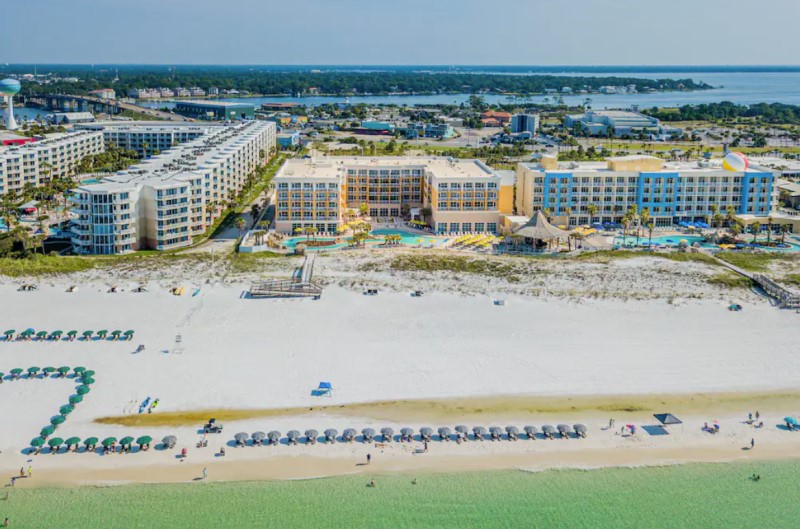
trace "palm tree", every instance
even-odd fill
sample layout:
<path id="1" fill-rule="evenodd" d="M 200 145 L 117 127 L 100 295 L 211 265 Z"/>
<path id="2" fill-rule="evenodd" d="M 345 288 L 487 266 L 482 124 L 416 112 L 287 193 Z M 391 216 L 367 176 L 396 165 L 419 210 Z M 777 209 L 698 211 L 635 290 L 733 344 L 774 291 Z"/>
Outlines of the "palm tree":
<path id="1" fill-rule="evenodd" d="M 648 233 L 648 243 L 650 247 L 652 244 L 652 235 L 654 228 L 655 227 L 654 222 L 650 221 L 647 225 Z"/>
<path id="2" fill-rule="evenodd" d="M 718 211 L 714 214 L 712 221 L 713 221 L 713 225 L 717 227 L 717 228 L 721 227 L 724 219 L 723 215 Z"/>
<path id="3" fill-rule="evenodd" d="M 303 228 L 303 232 L 307 235 L 307 240 L 310 240 L 312 235 L 316 235 L 317 231 L 318 231 L 315 227 L 311 226 L 306 226 Z"/>
<path id="4" fill-rule="evenodd" d="M 780 240 L 780 244 L 783 245 L 785 244 L 785 236 L 788 231 L 788 225 L 781 225 L 780 228 L 781 237 Z"/>
<path id="5" fill-rule="evenodd" d="M 599 206 L 593 203 L 586 205 L 586 210 L 589 215 L 589 223 L 592 224 L 594 216 L 598 213 L 599 209 Z"/>
<path id="6" fill-rule="evenodd" d="M 235 221 L 235 225 L 239 232 L 240 237 L 241 237 L 245 228 L 247 224 L 244 218 L 240 216 L 238 216 Z"/>
<path id="7" fill-rule="evenodd" d="M 730 205 L 726 208 L 726 220 L 729 226 L 732 226 L 736 217 L 736 214 L 734 206 Z"/>
<path id="8" fill-rule="evenodd" d="M 767 246 L 771 246 L 771 237 L 772 225 L 773 219 L 769 216 L 767 219 Z"/>
<path id="9" fill-rule="evenodd" d="M 643 208 L 639 216 L 639 226 L 649 226 L 651 219 L 649 208 Z M 638 237 L 639 229 L 637 229 L 637 245 L 638 243 Z"/>
<path id="10" fill-rule="evenodd" d="M 760 222 L 756 221 L 751 224 L 751 230 L 753 235 L 753 239 L 752 243 L 755 244 L 757 239 L 757 236 L 761 228 L 761 226 Z"/>
<path id="11" fill-rule="evenodd" d="M 543 214 L 548 222 L 550 221 L 551 210 L 548 208 L 544 208 L 541 210 Z"/>
<path id="12" fill-rule="evenodd" d="M 712 219 L 716 217 L 719 212 L 719 207 L 715 204 L 711 204 L 709 208 L 710 214 L 711 215 L 707 215 L 706 221 L 713 226 L 713 221 Z"/>

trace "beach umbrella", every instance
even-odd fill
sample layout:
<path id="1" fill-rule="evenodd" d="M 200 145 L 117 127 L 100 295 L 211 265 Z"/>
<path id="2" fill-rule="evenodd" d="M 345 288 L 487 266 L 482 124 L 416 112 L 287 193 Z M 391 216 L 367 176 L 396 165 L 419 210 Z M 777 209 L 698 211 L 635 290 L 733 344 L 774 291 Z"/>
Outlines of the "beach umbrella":
<path id="1" fill-rule="evenodd" d="M 113 330 L 115 331 L 111 332 L 111 336 L 115 339 L 118 339 L 122 332 L 121 330 Z"/>
<path id="2" fill-rule="evenodd" d="M 272 444 L 277 444 L 279 440 L 281 435 L 280 432 L 276 431 L 272 431 L 268 432 L 267 437 L 269 440 L 271 445 Z"/>
<path id="3" fill-rule="evenodd" d="M 84 377 L 81 381 L 84 386 L 88 386 L 94 383 L 95 383 L 95 379 L 91 377 Z"/>
<path id="4" fill-rule="evenodd" d="M 131 339 L 134 334 L 134 331 L 132 330 L 126 330 L 123 334 L 127 339 Z"/>
<path id="5" fill-rule="evenodd" d="M 64 377 L 69 373 L 70 369 L 68 366 L 62 366 L 57 369 L 57 370 L 59 374 L 63 377 Z"/>
<path id="6" fill-rule="evenodd" d="M 162 444 L 166 447 L 170 448 L 174 447 L 177 442 L 177 438 L 176 437 L 172 435 L 167 435 L 169 436 L 165 436 L 162 440 Z"/>
<path id="7" fill-rule="evenodd" d="M 62 405 L 59 409 L 60 414 L 63 415 L 67 415 L 74 411 L 74 406 L 70 405 L 71 404 L 65 404 L 67 405 Z"/>
<path id="8" fill-rule="evenodd" d="M 142 445 L 150 445 L 152 442 L 152 437 L 146 435 L 139 437 L 136 441 L 136 443 L 141 446 Z"/>
<path id="9" fill-rule="evenodd" d="M 501 438 L 503 432 L 502 428 L 495 426 L 489 429 L 492 438 L 497 439 Z"/>
<path id="10" fill-rule="evenodd" d="M 799 425 L 798 420 L 794 417 L 790 416 L 786 416 L 785 418 L 784 416 L 784 421 L 789 425 L 797 426 Z"/>
<path id="11" fill-rule="evenodd" d="M 526 434 L 529 439 L 535 439 L 536 433 L 537 435 L 539 431 L 537 427 L 533 426 L 526 426 L 525 425 L 524 430 Z"/>
<path id="12" fill-rule="evenodd" d="M 414 430 L 408 427 L 403 427 L 405 428 L 400 429 L 401 441 L 409 441 L 413 440 L 413 438 Z"/>
<path id="13" fill-rule="evenodd" d="M 2 383 L 4 376 L 5 378 L 5 373 L 1 372 L 0 373 L 0 383 Z"/>
<path id="14" fill-rule="evenodd" d="M 16 380 L 23 372 L 23 369 L 19 368 L 15 368 L 10 371 L 10 372 Z"/>
<path id="15" fill-rule="evenodd" d="M 460 434 L 467 435 L 468 435 L 469 431 L 468 427 L 464 425 L 459 425 L 455 427 L 455 431 Z"/>
<path id="16" fill-rule="evenodd" d="M 424 427 L 420 429 L 420 434 L 422 438 L 426 440 L 430 440 L 434 432 L 433 432 L 432 428 L 428 427 Z"/>
<path id="17" fill-rule="evenodd" d="M 43 373 L 47 374 L 48 375 L 53 373 L 56 371 L 55 367 L 49 366 L 42 369 Z"/>
<path id="18" fill-rule="evenodd" d="M 36 333 L 36 336 L 38 340 L 44 340 L 47 336 L 48 335 L 47 331 L 40 331 Z"/>
<path id="19" fill-rule="evenodd" d="M 79 332 L 75 330 L 71 330 L 67 332 L 67 336 L 71 338 L 75 337 L 78 333 Z"/>
<path id="20" fill-rule="evenodd" d="M 56 448 L 63 444 L 64 444 L 64 442 L 62 438 L 56 437 L 51 439 L 50 439 L 47 444 L 52 448 Z"/>
<path id="21" fill-rule="evenodd" d="M 134 442 L 134 438 L 130 436 L 126 436 L 119 441 L 120 445 L 124 446 L 128 446 L 132 444 Z"/>
<path id="22" fill-rule="evenodd" d="M 324 431 L 324 433 L 327 442 L 334 442 L 338 433 L 338 431 L 334 429 L 328 429 Z"/>
<path id="23" fill-rule="evenodd" d="M 84 445 L 88 447 L 91 446 L 95 446 L 99 441 L 97 437 L 90 437 L 84 440 Z"/>
<path id="24" fill-rule="evenodd" d="M 393 438 L 394 434 L 394 430 L 389 427 L 385 427 L 381 429 L 381 435 L 385 443 L 386 442 L 391 442 Z"/>
<path id="25" fill-rule="evenodd" d="M 66 419 L 67 418 L 63 415 L 59 415 L 54 417 L 50 421 L 52 425 L 56 426 L 64 423 Z"/>
<path id="26" fill-rule="evenodd" d="M 473 428 L 473 434 L 477 440 L 478 439 L 483 440 L 483 437 L 487 435 L 487 430 L 483 427 L 478 426 Z"/>
<path id="27" fill-rule="evenodd" d="M 573 427 L 575 431 L 578 436 L 584 438 L 587 436 L 588 430 L 586 426 L 582 424 L 575 424 Z"/>
<path id="28" fill-rule="evenodd" d="M 95 375 L 95 371 L 91 370 L 85 370 L 84 372 L 83 370 L 82 377 L 84 378 L 88 377 L 92 377 Z"/>
<path id="29" fill-rule="evenodd" d="M 63 331 L 61 330 L 56 330 L 51 333 L 51 338 L 55 339 L 53 340 L 57 340 L 63 335 Z"/>
<path id="30" fill-rule="evenodd" d="M 35 377 L 41 369 L 38 367 L 29 367 L 27 370 L 29 376 L 33 376 Z"/>
<path id="31" fill-rule="evenodd" d="M 74 405 L 78 403 L 82 402 L 83 398 L 81 395 L 73 395 L 68 398 L 70 404 Z"/>
<path id="32" fill-rule="evenodd" d="M 55 429 L 55 427 L 51 425 L 44 427 L 40 432 L 41 437 L 46 438 L 54 433 Z"/>
<path id="33" fill-rule="evenodd" d="M 245 433 L 244 432 L 240 432 L 240 433 L 235 434 L 234 439 L 236 441 L 237 445 L 245 445 L 249 436 Z"/>
<path id="34" fill-rule="evenodd" d="M 76 393 L 79 395 L 84 395 L 90 392 L 90 387 L 85 385 L 81 385 L 76 388 Z"/>
<path id="35" fill-rule="evenodd" d="M 82 373 L 86 371 L 86 368 L 82 366 L 78 366 L 73 368 L 73 372 L 74 372 L 76 376 L 78 376 Z"/>
<path id="36" fill-rule="evenodd" d="M 65 442 L 65 443 L 68 447 L 71 446 L 75 446 L 79 444 L 80 442 L 80 438 L 76 437 L 69 437 Z"/>
<path id="37" fill-rule="evenodd" d="M 362 430 L 362 434 L 364 442 L 371 442 L 375 435 L 375 430 L 371 428 L 366 428 Z"/>
<path id="38" fill-rule="evenodd" d="M 103 447 L 111 447 L 117 444 L 117 439 L 114 437 L 109 437 L 104 439 L 101 443 Z"/>
<path id="39" fill-rule="evenodd" d="M 315 444 L 319 435 L 317 430 L 311 429 L 305 431 L 305 436 L 308 442 L 312 444 Z"/>
<path id="40" fill-rule="evenodd" d="M 4 332 L 5 339 L 6 341 L 10 341 L 11 337 L 16 333 L 16 331 L 12 329 Z"/>
<path id="41" fill-rule="evenodd" d="M 356 438 L 357 433 L 356 429 L 348 428 L 343 431 L 342 438 L 348 441 L 352 441 Z"/>
<path id="42" fill-rule="evenodd" d="M 557 430 L 552 426 L 550 425 L 546 425 L 542 426 L 542 431 L 545 436 L 549 438 L 551 438 L 555 435 Z"/>
<path id="43" fill-rule="evenodd" d="M 438 433 L 440 440 L 445 441 L 450 441 L 451 431 L 448 427 L 442 427 L 438 428 Z"/>
<path id="44" fill-rule="evenodd" d="M 21 333 L 24 336 L 30 336 L 34 334 L 35 332 L 35 330 L 31 328 L 29 328 L 27 329 Z"/>
<path id="45" fill-rule="evenodd" d="M 557 424 L 557 429 L 563 438 L 568 438 L 571 432 L 572 432 L 572 428 L 569 425 L 565 424 L 559 424 L 558 426 Z"/>
<path id="46" fill-rule="evenodd" d="M 32 439 L 30 445 L 37 448 L 43 446 L 46 440 L 42 437 L 38 437 L 33 439 Z"/>
<path id="47" fill-rule="evenodd" d="M 256 444 L 260 444 L 266 438 L 266 434 L 261 431 L 257 431 L 259 432 L 254 432 L 251 436 L 251 437 Z"/>
<path id="48" fill-rule="evenodd" d="M 518 436 L 519 432 L 518 428 L 514 426 L 507 426 L 505 429 L 510 438 Z"/>
<path id="49" fill-rule="evenodd" d="M 301 435 L 299 431 L 295 430 L 290 430 L 292 431 L 287 432 L 287 437 L 290 443 L 296 444 Z"/>
<path id="50" fill-rule="evenodd" d="M 89 340 L 92 336 L 94 333 L 94 331 L 89 330 L 82 332 L 82 336 L 85 340 Z"/>
<path id="51" fill-rule="evenodd" d="M 107 334 L 108 334 L 108 330 L 101 330 L 97 331 L 98 338 L 103 339 L 104 339 Z"/>

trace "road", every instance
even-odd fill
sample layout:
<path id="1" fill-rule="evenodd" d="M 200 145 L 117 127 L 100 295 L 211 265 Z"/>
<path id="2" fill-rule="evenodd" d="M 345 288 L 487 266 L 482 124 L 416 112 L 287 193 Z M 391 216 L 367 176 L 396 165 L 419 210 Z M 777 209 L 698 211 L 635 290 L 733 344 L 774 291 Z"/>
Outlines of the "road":
<path id="1" fill-rule="evenodd" d="M 196 120 L 179 115 L 145 107 L 129 103 L 119 101 L 115 101 L 115 106 L 125 110 L 166 120 L 173 121 L 194 121 Z M 109 104 L 108 100 L 101 99 L 87 96 L 73 96 L 75 97 L 79 97 L 91 103 L 104 104 Z"/>

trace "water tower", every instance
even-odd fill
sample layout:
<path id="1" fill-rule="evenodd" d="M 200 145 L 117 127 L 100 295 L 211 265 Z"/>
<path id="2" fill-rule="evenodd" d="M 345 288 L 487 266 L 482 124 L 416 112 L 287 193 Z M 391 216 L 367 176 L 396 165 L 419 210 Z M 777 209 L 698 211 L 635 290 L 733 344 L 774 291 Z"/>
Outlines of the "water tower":
<path id="1" fill-rule="evenodd" d="M 8 78 L 0 81 L 0 95 L 5 98 L 7 105 L 5 121 L 6 127 L 9 130 L 15 130 L 18 128 L 13 114 L 13 96 L 19 92 L 21 88 L 20 82 L 15 79 Z"/>

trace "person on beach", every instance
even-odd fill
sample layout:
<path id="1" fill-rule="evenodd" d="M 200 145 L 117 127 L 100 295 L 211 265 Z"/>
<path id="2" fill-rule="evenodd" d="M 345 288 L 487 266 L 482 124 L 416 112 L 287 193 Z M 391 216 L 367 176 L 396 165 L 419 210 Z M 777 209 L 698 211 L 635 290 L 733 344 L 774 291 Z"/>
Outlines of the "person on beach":
<path id="1" fill-rule="evenodd" d="M 10 521 L 8 517 L 7 516 L 4 520 L 3 527 L 9 527 L 10 525 Z"/>
<path id="2" fill-rule="evenodd" d="M 610 420 L 609 418 L 609 424 L 608 429 L 612 429 L 614 426 L 615 421 L 612 417 Z"/>
<path id="3" fill-rule="evenodd" d="M 759 421 L 760 415 L 759 411 L 756 411 L 755 415 L 755 419 Z"/>
<path id="4" fill-rule="evenodd" d="M 204 467 L 202 473 L 202 480 L 205 481 L 207 480 L 207 468 Z"/>
<path id="5" fill-rule="evenodd" d="M 751 411 L 749 414 L 748 412 L 748 423 L 752 423 L 753 421 L 753 415 Z"/>
<path id="6" fill-rule="evenodd" d="M 225 451 L 224 447 L 221 447 L 219 453 L 221 458 L 225 456 Z"/>
<path id="7" fill-rule="evenodd" d="M 428 442 L 426 441 L 425 440 L 423 444 L 424 450 L 424 452 L 427 453 L 428 451 Z"/>
<path id="8" fill-rule="evenodd" d="M 755 445 L 755 441 L 754 438 L 751 438 L 750 447 L 751 451 L 753 449 Z"/>
<path id="9" fill-rule="evenodd" d="M 367 464 L 369 465 L 371 462 L 371 455 L 369 452 L 366 456 Z"/>
<path id="10" fill-rule="evenodd" d="M 25 471 L 23 467 L 21 467 L 20 470 L 20 476 L 18 476 L 22 478 L 26 477 Z"/>
<path id="11" fill-rule="evenodd" d="M 374 479 L 372 479 L 368 485 L 368 487 L 372 487 L 372 488 L 376 487 L 376 483 Z"/>

